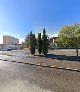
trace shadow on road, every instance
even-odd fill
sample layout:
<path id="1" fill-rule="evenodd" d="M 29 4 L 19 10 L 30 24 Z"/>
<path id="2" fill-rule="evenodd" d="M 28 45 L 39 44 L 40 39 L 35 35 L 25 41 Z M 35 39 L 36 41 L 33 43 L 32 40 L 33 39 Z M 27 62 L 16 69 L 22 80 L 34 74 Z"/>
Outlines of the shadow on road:
<path id="1" fill-rule="evenodd" d="M 80 56 L 72 56 L 60 55 L 51 54 L 47 54 L 46 58 L 56 59 L 61 60 L 73 61 L 77 61 L 80 62 Z"/>
<path id="2" fill-rule="evenodd" d="M 63 60 L 72 61 L 76 61 L 80 62 L 80 56 L 71 56 L 61 55 L 51 54 L 47 54 L 47 56 L 45 56 L 41 54 L 37 54 L 33 56 L 44 57 L 54 59 Z"/>

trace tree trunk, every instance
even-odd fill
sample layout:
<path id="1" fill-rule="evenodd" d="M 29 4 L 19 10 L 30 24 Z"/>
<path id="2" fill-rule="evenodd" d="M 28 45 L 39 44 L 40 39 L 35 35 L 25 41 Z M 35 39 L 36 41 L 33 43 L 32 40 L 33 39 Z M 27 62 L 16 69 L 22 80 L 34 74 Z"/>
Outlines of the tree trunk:
<path id="1" fill-rule="evenodd" d="M 77 47 L 76 51 L 77 57 L 78 55 L 78 49 Z"/>

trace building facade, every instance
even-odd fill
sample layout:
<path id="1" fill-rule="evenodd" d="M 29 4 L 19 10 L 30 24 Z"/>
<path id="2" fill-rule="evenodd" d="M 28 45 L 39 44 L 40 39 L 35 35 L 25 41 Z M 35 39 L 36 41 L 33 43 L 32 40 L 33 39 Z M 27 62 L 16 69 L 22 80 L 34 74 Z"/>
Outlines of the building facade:
<path id="1" fill-rule="evenodd" d="M 18 45 L 19 43 L 19 39 L 6 35 L 3 35 L 3 44 L 8 45 Z"/>
<path id="2" fill-rule="evenodd" d="M 58 37 L 53 37 L 49 39 L 49 49 L 53 49 L 58 48 L 56 41 Z"/>
<path id="3" fill-rule="evenodd" d="M 58 37 L 53 37 L 49 39 L 51 41 L 49 42 L 55 44 Z"/>

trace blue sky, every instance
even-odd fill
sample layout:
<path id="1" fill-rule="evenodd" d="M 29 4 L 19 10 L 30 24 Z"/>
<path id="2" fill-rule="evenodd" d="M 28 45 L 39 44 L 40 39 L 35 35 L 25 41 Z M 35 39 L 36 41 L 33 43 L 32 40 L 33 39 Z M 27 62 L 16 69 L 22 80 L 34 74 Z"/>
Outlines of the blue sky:
<path id="1" fill-rule="evenodd" d="M 42 30 L 45 26 L 47 32 L 51 38 L 51 36 L 56 36 L 57 36 L 57 35 L 60 31 L 63 26 L 67 25 L 71 25 L 76 23 L 80 23 L 80 0 L 0 0 L 0 43 L 2 43 L 2 36 L 5 35 L 10 35 L 16 37 L 20 39 L 20 43 L 25 37 L 27 33 L 28 34 L 31 31 L 37 35 L 38 32 L 41 32 L 42 34 Z"/>

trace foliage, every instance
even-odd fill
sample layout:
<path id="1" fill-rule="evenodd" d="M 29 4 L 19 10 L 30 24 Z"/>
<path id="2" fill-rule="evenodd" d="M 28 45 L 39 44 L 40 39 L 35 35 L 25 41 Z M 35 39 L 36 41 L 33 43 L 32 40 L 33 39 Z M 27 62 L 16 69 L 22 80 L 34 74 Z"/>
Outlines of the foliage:
<path id="1" fill-rule="evenodd" d="M 61 31 L 58 36 L 57 42 L 58 46 L 68 48 L 79 48 L 80 46 L 80 25 L 78 24 L 74 24 L 76 25 L 68 26 L 63 27 Z"/>
<path id="2" fill-rule="evenodd" d="M 42 44 L 41 33 L 38 33 L 38 51 L 40 55 L 42 51 Z"/>
<path id="3" fill-rule="evenodd" d="M 29 37 L 30 45 L 30 51 L 33 56 L 35 53 L 35 34 L 32 34 L 32 32 L 30 32 L 30 39 Z"/>
<path id="4" fill-rule="evenodd" d="M 42 40 L 42 53 L 45 55 L 47 55 L 48 51 L 48 41 L 45 29 L 43 29 L 43 33 Z"/>
<path id="5" fill-rule="evenodd" d="M 80 48 L 80 24 L 76 24 L 71 26 L 66 26 L 62 28 L 61 32 L 59 33 L 58 38 L 56 41 L 58 46 L 68 48 L 78 48 L 76 49 Z M 77 56 L 78 54 L 78 49 L 77 51 Z"/>
<path id="6" fill-rule="evenodd" d="M 27 47 L 27 43 L 25 41 L 20 44 L 22 44 L 22 48 L 26 48 Z"/>
<path id="7" fill-rule="evenodd" d="M 28 32 L 28 36 L 27 34 L 25 38 L 26 47 L 29 47 L 29 40 L 30 34 Z"/>

